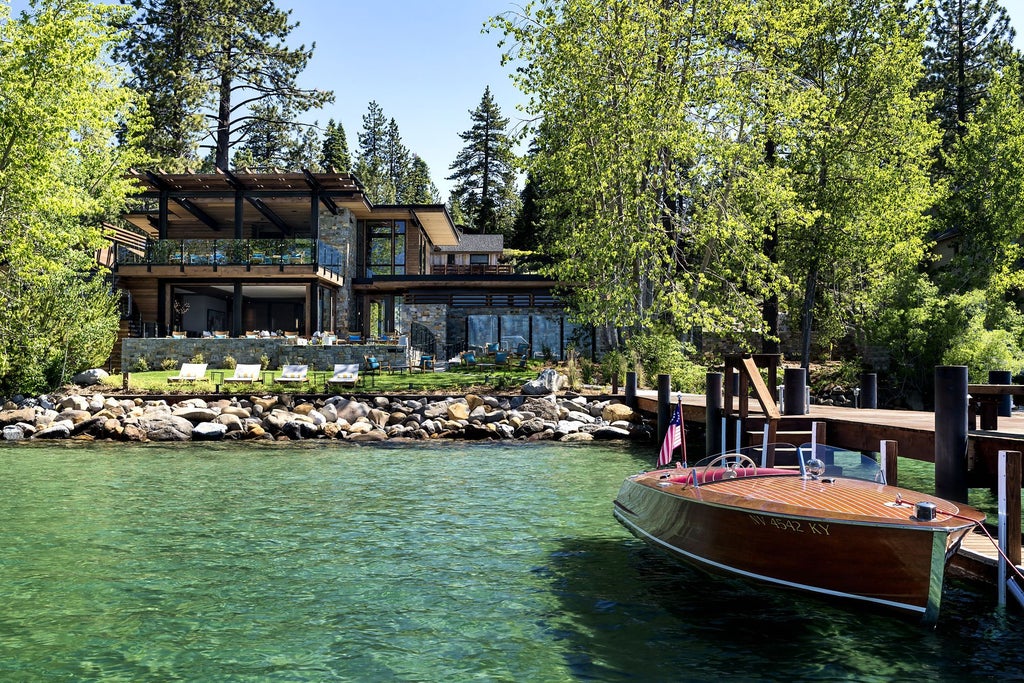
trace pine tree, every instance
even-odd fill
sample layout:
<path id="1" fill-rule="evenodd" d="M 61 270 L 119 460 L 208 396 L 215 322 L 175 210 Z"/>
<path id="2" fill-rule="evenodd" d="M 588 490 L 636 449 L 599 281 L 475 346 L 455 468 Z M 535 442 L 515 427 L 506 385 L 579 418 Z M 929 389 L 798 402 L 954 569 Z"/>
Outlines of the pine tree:
<path id="1" fill-rule="evenodd" d="M 391 179 L 386 157 L 387 122 L 382 109 L 374 100 L 368 104 L 368 111 L 362 118 L 362 130 L 357 137 L 359 146 L 358 157 L 353 170 L 358 179 L 362 182 L 366 195 L 372 203 L 385 204 L 396 203 L 396 188 Z"/>
<path id="2" fill-rule="evenodd" d="M 243 143 L 261 117 L 260 111 L 287 112 L 294 122 L 299 115 L 333 100 L 333 92 L 298 88 L 297 80 L 312 54 L 313 47 L 289 48 L 285 43 L 296 24 L 289 23 L 290 12 L 277 9 L 274 0 L 130 0 L 137 14 L 126 26 L 128 35 L 115 56 L 133 72 L 133 85 L 149 98 L 155 133 L 147 141 L 147 149 L 164 158 L 195 160 L 198 145 L 213 149 L 215 166 L 227 169 L 232 148 Z"/>
<path id="3" fill-rule="evenodd" d="M 410 170 L 407 180 L 406 194 L 400 201 L 404 203 L 415 204 L 437 204 L 440 200 L 438 191 L 431 179 L 429 168 L 425 161 L 417 155 L 413 153 Z"/>
<path id="4" fill-rule="evenodd" d="M 506 131 L 509 120 L 502 115 L 487 86 L 478 107 L 470 113 L 472 127 L 459 135 L 467 143 L 449 168 L 455 172 L 447 178 L 456 181 L 454 191 L 473 226 L 480 233 L 509 233 L 518 200 L 515 187 L 515 160 L 511 141 Z"/>
<path id="5" fill-rule="evenodd" d="M 996 73 L 1016 59 L 1012 45 L 1014 34 L 1007 12 L 996 0 L 936 0 L 924 52 L 925 77 L 921 88 L 936 95 L 931 113 L 943 130 L 942 150 L 949 152 L 956 140 L 963 137 L 969 117 L 978 107 Z"/>
<path id="6" fill-rule="evenodd" d="M 343 126 L 340 122 L 336 123 L 333 119 L 330 119 L 325 129 L 320 159 L 320 166 L 325 170 L 333 170 L 337 172 L 346 173 L 350 171 L 352 164 L 346 136 Z"/>
<path id="7" fill-rule="evenodd" d="M 409 181 L 409 176 L 411 169 L 411 157 L 409 151 L 403 143 L 396 120 L 391 118 L 386 132 L 384 146 L 384 160 L 390 182 L 395 188 L 396 196 L 398 203 L 406 203 L 410 194 Z"/>

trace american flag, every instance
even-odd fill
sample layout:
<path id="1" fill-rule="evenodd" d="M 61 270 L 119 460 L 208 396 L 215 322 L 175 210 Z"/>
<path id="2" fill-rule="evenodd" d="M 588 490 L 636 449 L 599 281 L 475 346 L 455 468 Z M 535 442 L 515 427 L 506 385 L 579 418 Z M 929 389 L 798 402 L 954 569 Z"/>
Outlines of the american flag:
<path id="1" fill-rule="evenodd" d="M 683 446 L 683 459 L 685 467 L 685 447 L 682 436 L 683 434 L 683 428 L 680 403 L 677 403 L 671 419 L 659 454 L 658 465 L 660 467 L 668 465 L 671 461 L 676 448 Z"/>

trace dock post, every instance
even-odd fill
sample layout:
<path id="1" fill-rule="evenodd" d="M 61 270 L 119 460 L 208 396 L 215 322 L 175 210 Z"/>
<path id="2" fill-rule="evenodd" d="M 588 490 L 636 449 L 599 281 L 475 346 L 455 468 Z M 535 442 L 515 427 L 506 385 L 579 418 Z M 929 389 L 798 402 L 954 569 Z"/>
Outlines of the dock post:
<path id="1" fill-rule="evenodd" d="M 636 396 L 637 388 L 637 373 L 634 371 L 630 371 L 626 373 L 626 383 L 624 388 L 625 400 L 626 405 L 635 410 L 636 410 L 638 405 Z"/>
<path id="2" fill-rule="evenodd" d="M 706 377 L 706 384 L 705 455 L 712 455 L 724 452 L 724 445 L 721 441 L 721 431 L 719 427 L 722 417 L 723 395 L 723 386 L 724 374 L 717 372 L 707 372 Z"/>
<path id="3" fill-rule="evenodd" d="M 806 392 L 806 368 L 785 368 L 784 373 L 784 415 L 802 415 L 807 413 Z"/>
<path id="4" fill-rule="evenodd" d="M 877 373 L 862 373 L 861 378 L 861 387 L 859 407 L 866 409 L 877 409 Z"/>
<path id="5" fill-rule="evenodd" d="M 1021 565 L 1021 498 L 1019 494 L 1021 486 L 1021 451 L 1002 451 L 998 452 L 998 543 L 1007 560 L 998 557 L 998 571 L 999 605 L 1003 607 L 1006 603 L 1007 575 L 1007 561 L 1015 566 Z"/>
<path id="6" fill-rule="evenodd" d="M 657 444 L 659 448 L 664 440 L 671 417 L 671 390 L 670 375 L 666 374 L 660 374 L 657 376 L 658 384 L 658 435 Z"/>
<path id="7" fill-rule="evenodd" d="M 885 483 L 891 486 L 898 486 L 898 442 L 893 440 L 884 440 L 880 442 L 882 466 L 885 479 Z"/>
<path id="8" fill-rule="evenodd" d="M 968 386 L 968 368 L 964 366 L 936 366 L 935 373 L 935 478 L 937 496 L 960 502 L 967 502 Z"/>
<path id="9" fill-rule="evenodd" d="M 988 372 L 988 380 L 989 384 L 1012 384 L 1012 372 L 1004 370 L 994 370 Z M 997 413 L 998 417 L 1012 417 L 1013 396 L 1008 394 L 999 398 Z"/>

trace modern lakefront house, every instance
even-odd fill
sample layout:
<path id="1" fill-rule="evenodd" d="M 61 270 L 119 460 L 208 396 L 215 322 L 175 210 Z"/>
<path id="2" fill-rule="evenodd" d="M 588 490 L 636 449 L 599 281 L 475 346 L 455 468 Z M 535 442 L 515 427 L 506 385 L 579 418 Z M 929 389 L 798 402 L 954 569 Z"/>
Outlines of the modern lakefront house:
<path id="1" fill-rule="evenodd" d="M 551 290 L 556 283 L 538 275 L 520 273 L 503 259 L 502 236 L 465 234 L 454 224 L 444 204 L 373 205 L 356 177 L 348 173 L 272 172 L 170 173 L 147 171 L 132 173 L 140 187 L 136 206 L 124 216 L 127 226 L 110 228 L 111 247 L 98 256 L 111 270 L 114 286 L 123 292 L 121 339 L 110 366 L 126 368 L 143 356 L 150 366 L 168 357 L 183 362 L 198 351 L 214 364 L 224 355 L 267 354 L 273 364 L 301 357 L 316 364 L 359 360 L 364 347 L 381 346 L 397 363 L 417 363 L 423 354 L 443 361 L 466 349 L 498 345 L 513 350 L 528 345 L 532 353 L 561 358 L 570 343 L 589 349 L 592 335 L 572 325 Z"/>

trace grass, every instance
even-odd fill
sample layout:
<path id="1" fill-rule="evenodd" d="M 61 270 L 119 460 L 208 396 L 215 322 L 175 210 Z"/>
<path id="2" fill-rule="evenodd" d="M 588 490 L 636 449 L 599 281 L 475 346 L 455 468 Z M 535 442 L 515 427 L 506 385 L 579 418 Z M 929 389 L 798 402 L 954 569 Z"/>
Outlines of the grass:
<path id="1" fill-rule="evenodd" d="M 493 391 L 517 389 L 525 382 L 536 378 L 545 363 L 531 360 L 524 369 L 514 365 L 504 368 L 475 368 L 454 367 L 446 371 L 389 374 L 386 370 L 379 374 L 369 375 L 361 369 L 359 383 L 355 389 L 329 386 L 326 393 L 390 393 L 464 391 L 471 389 Z M 167 382 L 168 378 L 178 375 L 178 369 L 129 373 L 128 394 L 206 394 L 215 392 L 215 387 L 211 371 L 207 371 L 206 379 L 196 382 Z M 300 383 L 280 384 L 273 381 L 280 375 L 280 370 L 268 371 L 266 381 L 252 384 L 220 384 L 220 394 L 256 393 L 271 391 L 278 393 L 320 393 L 324 391 L 324 381 L 328 373 L 318 369 L 310 369 L 310 377 L 317 383 Z M 109 391 L 122 390 L 123 376 L 112 375 L 104 380 L 104 388 Z M 230 376 L 231 370 L 224 370 L 224 376 Z"/>

